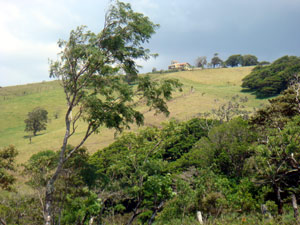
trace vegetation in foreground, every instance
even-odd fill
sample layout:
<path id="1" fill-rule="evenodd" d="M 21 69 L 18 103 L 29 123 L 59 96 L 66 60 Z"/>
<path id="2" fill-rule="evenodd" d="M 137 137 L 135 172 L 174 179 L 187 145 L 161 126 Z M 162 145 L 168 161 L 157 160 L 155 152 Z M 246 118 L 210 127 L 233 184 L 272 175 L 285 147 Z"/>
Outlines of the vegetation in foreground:
<path id="1" fill-rule="evenodd" d="M 294 89 L 289 89 L 282 95 L 272 100 L 269 105 L 258 111 L 248 119 L 236 117 L 226 121 L 222 120 L 219 113 L 215 114 L 215 119 L 196 118 L 183 122 L 173 120 L 163 124 L 161 128 L 149 127 L 136 133 L 125 133 L 109 146 L 90 155 L 85 147 L 78 149 L 64 166 L 55 186 L 55 193 L 53 201 L 53 215 L 56 224 L 87 224 L 92 221 L 96 224 L 199 224 L 196 215 L 198 211 L 202 212 L 204 224 L 297 224 L 300 172 L 300 135 L 300 107 Z M 23 174 L 29 178 L 27 183 L 34 190 L 32 194 L 23 195 L 19 193 L 1 195 L 0 217 L 8 224 L 40 224 L 43 220 L 42 213 L 45 185 L 57 165 L 58 151 L 47 150 L 34 155 L 24 165 Z M 69 145 L 66 154 L 73 149 Z M 237 116 L 239 112 L 233 108 Z"/>

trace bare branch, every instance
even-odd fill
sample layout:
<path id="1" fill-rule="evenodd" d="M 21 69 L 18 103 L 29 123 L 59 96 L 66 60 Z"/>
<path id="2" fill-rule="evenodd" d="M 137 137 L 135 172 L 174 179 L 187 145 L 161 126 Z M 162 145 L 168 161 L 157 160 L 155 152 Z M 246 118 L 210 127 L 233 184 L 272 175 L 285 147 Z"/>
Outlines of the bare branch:
<path id="1" fill-rule="evenodd" d="M 93 123 L 90 123 L 88 126 L 88 127 L 86 131 L 85 135 L 82 140 L 74 149 L 70 151 L 66 157 L 64 158 L 64 162 L 66 162 L 72 155 L 72 154 L 82 146 L 91 134 L 93 134 L 98 128 L 98 126 L 93 127 Z"/>
<path id="2" fill-rule="evenodd" d="M 69 135 L 68 137 L 70 137 L 75 133 L 78 126 L 77 124 L 76 126 L 77 121 L 80 119 L 83 112 L 83 108 L 81 106 L 79 110 L 77 113 L 76 113 L 72 121 L 72 130 Z"/>

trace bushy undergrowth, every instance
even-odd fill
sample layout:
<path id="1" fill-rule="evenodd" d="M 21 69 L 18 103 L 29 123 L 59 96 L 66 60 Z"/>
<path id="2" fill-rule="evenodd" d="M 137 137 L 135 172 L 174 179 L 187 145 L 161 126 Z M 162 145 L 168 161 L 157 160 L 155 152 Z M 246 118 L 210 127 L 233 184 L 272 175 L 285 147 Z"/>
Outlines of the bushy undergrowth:
<path id="1" fill-rule="evenodd" d="M 248 120 L 238 117 L 232 119 L 228 122 L 196 118 L 183 122 L 174 120 L 163 124 L 162 128 L 150 127 L 135 133 L 131 132 L 123 134 L 113 144 L 90 155 L 85 148 L 80 148 L 64 166 L 63 171 L 55 185 L 55 193 L 53 201 L 53 224 L 87 224 L 91 223 L 100 224 L 199 224 L 196 215 L 200 211 L 206 224 L 296 224 L 291 201 L 294 195 L 299 202 L 300 178 L 299 164 L 300 160 L 300 118 L 297 114 L 294 91 L 288 90 L 282 96 L 270 101 L 270 105 L 259 111 Z M 5 220 L 7 224 L 37 224 L 44 219 L 42 213 L 46 181 L 54 171 L 58 157 L 57 152 L 48 150 L 36 154 L 25 164 L 23 174 L 27 176 L 28 183 L 35 194 L 23 196 L 18 193 L 14 195 L 2 195 L 0 201 L 0 218 Z M 286 102 L 292 102 L 294 107 L 284 107 Z"/>

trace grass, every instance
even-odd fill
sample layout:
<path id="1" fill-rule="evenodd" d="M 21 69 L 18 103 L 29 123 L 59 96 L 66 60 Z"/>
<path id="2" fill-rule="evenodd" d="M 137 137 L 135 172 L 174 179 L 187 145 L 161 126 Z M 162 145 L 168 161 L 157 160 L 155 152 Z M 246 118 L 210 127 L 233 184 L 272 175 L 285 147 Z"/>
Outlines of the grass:
<path id="1" fill-rule="evenodd" d="M 61 145 L 64 134 L 64 113 L 66 109 L 66 103 L 63 91 L 58 82 L 59 81 L 54 81 L 0 88 L 0 148 L 12 144 L 16 146 L 19 152 L 17 159 L 17 163 L 23 163 L 27 161 L 31 155 L 42 150 L 51 149 L 57 150 Z M 180 120 L 184 120 L 192 118 L 200 112 L 206 112 L 231 99 L 233 95 L 247 96 L 249 100 L 245 106 L 249 108 L 259 108 L 266 100 L 257 99 L 249 93 L 241 92 L 241 82 L 242 78 L 249 74 L 253 67 L 245 67 L 241 68 L 211 69 L 192 71 L 188 71 L 164 74 L 152 74 L 154 79 L 177 78 L 184 84 L 183 91 L 175 93 L 172 100 L 167 104 L 171 113 L 169 119 L 162 115 L 155 116 L 153 112 L 149 112 L 145 106 L 138 106 L 145 116 L 145 125 L 158 126 L 164 121 L 173 118 Z M 38 106 L 46 109 L 49 113 L 50 122 L 48 123 L 46 131 L 40 132 L 38 136 L 32 138 L 32 142 L 30 145 L 28 133 L 24 132 L 25 126 L 24 121 L 29 111 Z M 114 141 L 114 131 L 104 128 L 102 128 L 100 133 L 94 135 L 89 138 L 85 145 L 91 153 L 108 145 Z M 85 125 L 82 121 L 77 133 L 71 138 L 71 143 L 76 144 L 84 133 L 84 129 Z M 54 113 L 58 113 L 58 119 L 54 118 Z M 136 125 L 131 128 L 136 131 Z"/>

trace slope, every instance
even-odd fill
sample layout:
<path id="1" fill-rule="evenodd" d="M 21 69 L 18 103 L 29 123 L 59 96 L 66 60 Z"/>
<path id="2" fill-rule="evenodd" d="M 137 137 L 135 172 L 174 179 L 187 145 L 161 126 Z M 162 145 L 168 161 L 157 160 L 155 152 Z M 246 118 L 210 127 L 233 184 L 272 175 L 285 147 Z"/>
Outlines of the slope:
<path id="1" fill-rule="evenodd" d="M 53 81 L 10 87 L 5 87 L 0 89 L 0 147 L 6 146 L 12 144 L 16 146 L 20 153 L 17 159 L 17 163 L 23 163 L 33 154 L 45 149 L 58 149 L 61 144 L 64 133 L 64 114 L 66 107 L 63 90 L 60 86 L 58 81 Z M 154 79 L 162 79 L 172 77 L 179 79 L 184 85 L 183 92 L 174 93 L 174 97 L 168 104 L 171 113 L 169 119 L 160 114 L 155 116 L 153 112 L 148 112 L 146 107 L 142 105 L 138 106 L 145 116 L 145 126 L 158 126 L 164 121 L 174 118 L 180 120 L 184 120 L 189 119 L 195 116 L 200 112 L 206 112 L 229 100 L 233 95 L 247 96 L 249 100 L 245 106 L 249 108 L 258 107 L 267 100 L 255 99 L 255 96 L 241 92 L 241 80 L 250 73 L 253 67 L 210 69 L 162 74 L 152 74 Z M 24 132 L 25 126 L 24 121 L 29 111 L 38 106 L 45 108 L 49 113 L 50 120 L 46 131 L 40 132 L 38 136 L 32 138 L 32 142 L 30 145 L 28 133 Z M 114 139 L 114 131 L 109 129 L 103 128 L 100 133 L 91 136 L 85 145 L 91 153 L 111 143 Z M 84 131 L 84 123 L 81 121 L 81 126 L 70 142 L 75 144 Z M 138 129 L 134 125 L 133 130 Z M 59 115 L 57 119 L 55 115 Z"/>

